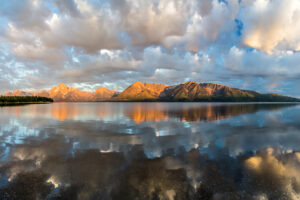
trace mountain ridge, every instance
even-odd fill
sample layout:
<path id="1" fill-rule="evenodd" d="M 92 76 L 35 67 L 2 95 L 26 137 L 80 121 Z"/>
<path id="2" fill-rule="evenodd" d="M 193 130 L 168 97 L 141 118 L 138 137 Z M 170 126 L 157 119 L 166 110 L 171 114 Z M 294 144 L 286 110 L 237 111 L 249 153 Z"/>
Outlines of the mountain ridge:
<path id="1" fill-rule="evenodd" d="M 161 84 L 155 83 L 144 83 L 137 81 L 136 81 L 117 96 L 113 99 L 116 100 L 124 101 L 128 101 L 137 100 L 135 101 L 142 100 L 154 100 L 158 99 L 160 95 L 168 85 Z"/>
<path id="2" fill-rule="evenodd" d="M 112 98 L 117 92 L 118 91 L 111 90 L 104 88 L 99 88 L 94 92 L 92 92 L 82 91 L 76 88 L 70 87 L 61 83 L 57 86 L 55 86 L 49 90 L 42 90 L 39 92 L 23 92 L 19 90 L 16 90 L 12 92 L 8 92 L 3 95 L 4 96 L 38 96 L 51 98 L 56 102 L 90 102 L 105 101 Z"/>
<path id="3" fill-rule="evenodd" d="M 190 81 L 176 85 L 167 85 L 156 83 L 145 83 L 137 81 L 121 92 L 116 91 L 105 88 L 98 88 L 93 92 L 82 91 L 76 88 L 70 87 L 61 83 L 57 86 L 55 86 L 49 90 L 42 90 L 38 92 L 27 92 L 16 90 L 12 92 L 8 92 L 1 96 L 38 96 L 51 98 L 56 102 L 86 102 L 109 101 L 119 101 L 123 102 L 130 101 L 184 101 L 191 102 L 195 101 L 197 102 L 201 101 L 206 102 L 251 102 L 296 102 L 300 100 L 296 98 L 284 96 L 279 94 L 263 94 L 255 91 L 239 89 L 216 83 L 199 83 Z"/>
<path id="4" fill-rule="evenodd" d="M 251 102 L 249 101 L 260 102 L 265 101 L 270 102 L 281 101 L 281 102 L 285 101 L 292 102 L 298 101 L 300 100 L 292 97 L 283 96 L 278 94 L 262 94 L 258 92 L 254 91 L 235 88 L 230 87 L 225 85 L 214 83 L 198 83 L 191 81 L 187 81 L 189 82 L 184 83 L 174 86 L 166 88 L 160 96 L 160 100 L 173 101 L 207 101 L 209 102 L 214 101 L 219 102 L 223 101 L 228 102 Z"/>

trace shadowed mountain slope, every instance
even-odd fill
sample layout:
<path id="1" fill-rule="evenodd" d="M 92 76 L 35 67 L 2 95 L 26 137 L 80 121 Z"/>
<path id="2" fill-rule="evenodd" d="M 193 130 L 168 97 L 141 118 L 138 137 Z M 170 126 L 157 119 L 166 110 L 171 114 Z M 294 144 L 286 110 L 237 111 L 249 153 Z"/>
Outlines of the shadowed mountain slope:
<path id="1" fill-rule="evenodd" d="M 160 95 L 160 100 L 171 101 L 228 101 L 232 102 L 247 101 L 262 101 L 273 102 L 277 101 L 281 102 L 288 101 L 299 101 L 298 99 L 284 96 L 276 94 L 263 94 L 253 91 L 237 89 L 238 88 L 232 88 L 228 86 L 223 85 L 214 83 L 197 83 L 190 81 L 185 83 L 173 86 L 167 87 Z"/>

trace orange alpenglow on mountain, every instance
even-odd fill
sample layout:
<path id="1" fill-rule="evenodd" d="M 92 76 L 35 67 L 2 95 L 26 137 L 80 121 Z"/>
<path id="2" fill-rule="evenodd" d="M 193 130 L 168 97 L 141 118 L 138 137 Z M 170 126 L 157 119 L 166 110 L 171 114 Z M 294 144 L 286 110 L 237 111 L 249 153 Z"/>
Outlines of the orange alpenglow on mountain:
<path id="1" fill-rule="evenodd" d="M 168 85 L 158 84 L 144 83 L 137 81 L 122 92 L 115 98 L 118 100 L 128 100 L 132 101 L 137 100 L 153 100 L 158 99 L 160 95 Z"/>
<path id="2" fill-rule="evenodd" d="M 168 98 L 172 97 L 174 99 L 197 99 L 201 98 L 222 97 L 247 97 L 252 98 L 256 96 L 254 95 L 259 95 L 259 93 L 253 91 L 243 90 L 238 89 L 229 87 L 224 85 L 213 83 L 198 83 L 191 81 L 171 87 L 166 88 L 166 90 L 160 95 L 161 99 L 165 97 Z"/>
<path id="3" fill-rule="evenodd" d="M 82 91 L 76 88 L 73 88 L 63 84 L 54 87 L 48 91 L 44 90 L 37 93 L 24 92 L 16 89 L 14 92 L 7 92 L 2 96 L 36 96 L 49 97 L 58 102 L 67 102 L 112 101 L 201 101 L 212 102 L 216 101 L 239 102 L 249 102 L 253 101 L 260 102 L 295 102 L 300 100 L 295 98 L 274 94 L 263 94 L 253 91 L 245 90 L 234 88 L 224 85 L 213 83 L 198 83 L 191 81 L 184 83 L 170 86 L 162 84 L 152 83 L 144 83 L 137 81 L 120 93 L 115 91 L 104 88 L 99 88 L 94 92 L 90 92 Z"/>
<path id="4" fill-rule="evenodd" d="M 43 90 L 39 92 L 35 93 L 36 92 L 29 93 L 31 92 L 25 92 L 17 90 L 13 92 L 8 92 L 3 95 L 4 96 L 36 96 L 49 97 L 53 99 L 54 101 L 59 102 L 79 102 L 98 101 L 102 101 L 110 99 L 118 92 L 104 88 L 98 88 L 94 93 L 90 92 L 82 91 L 76 88 L 70 87 L 61 83 L 57 86 L 55 86 L 51 89 L 49 91 Z"/>
<path id="5" fill-rule="evenodd" d="M 33 96 L 33 94 L 29 92 L 26 92 L 18 90 L 14 90 L 13 92 L 8 92 L 3 95 L 4 96 Z"/>
<path id="6" fill-rule="evenodd" d="M 117 91 L 106 89 L 108 88 L 98 88 L 93 95 L 93 100 L 95 101 L 108 100 L 112 98 L 113 96 L 118 94 Z"/>
<path id="7" fill-rule="evenodd" d="M 75 88 L 69 87 L 63 84 L 59 84 L 59 85 L 54 87 L 50 90 L 49 91 L 49 97 L 54 99 L 56 101 L 68 101 L 72 102 L 81 101 L 92 101 L 92 98 L 93 94 L 89 92 L 81 91 L 79 89 Z"/>

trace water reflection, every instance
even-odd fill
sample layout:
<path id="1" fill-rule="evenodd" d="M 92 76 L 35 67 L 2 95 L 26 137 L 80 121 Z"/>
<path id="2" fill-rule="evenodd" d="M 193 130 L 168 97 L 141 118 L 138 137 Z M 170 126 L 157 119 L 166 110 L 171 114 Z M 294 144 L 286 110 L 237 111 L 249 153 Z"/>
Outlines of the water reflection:
<path id="1" fill-rule="evenodd" d="M 18 107 L 0 107 L 0 199 L 231 199 L 300 199 L 300 106 L 290 104 L 217 104 L 183 103 L 64 103 L 60 104 L 34 105 Z"/>
<path id="2" fill-rule="evenodd" d="M 181 121 L 212 121 L 225 119 L 234 116 L 249 113 L 253 113 L 262 110 L 276 110 L 294 105 L 296 104 L 269 104 L 265 103 L 251 104 L 252 103 L 240 104 L 202 103 L 53 103 L 55 104 L 41 105 L 37 105 L 5 107 L 0 107 L 2 114 L 19 117 L 22 112 L 22 116 L 26 115 L 34 118 L 43 117 L 47 117 L 64 121 L 69 119 L 76 120 L 81 119 L 85 120 L 90 119 L 96 120 L 108 118 L 122 117 L 122 118 L 126 117 L 137 123 L 148 121 L 167 121 L 171 118 L 175 118 Z"/>
<path id="3" fill-rule="evenodd" d="M 134 122 L 139 123 L 147 121 L 154 121 L 158 122 L 160 121 L 164 121 L 168 120 L 168 104 L 156 103 L 145 104 L 141 103 L 137 103 L 133 104 L 129 104 L 127 107 L 126 105 L 124 112 L 125 116 L 126 116 L 134 121 Z"/>

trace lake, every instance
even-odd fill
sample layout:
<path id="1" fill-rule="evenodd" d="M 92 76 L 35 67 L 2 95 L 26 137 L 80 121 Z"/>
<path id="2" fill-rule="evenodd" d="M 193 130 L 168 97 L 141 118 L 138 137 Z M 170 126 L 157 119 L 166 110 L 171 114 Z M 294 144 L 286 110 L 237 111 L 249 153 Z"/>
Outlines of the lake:
<path id="1" fill-rule="evenodd" d="M 255 199 L 259 200 L 276 199 L 300 199 L 300 105 L 283 103 L 119 103 L 61 103 L 0 107 L 0 199 L 167 199 L 229 199 Z"/>

